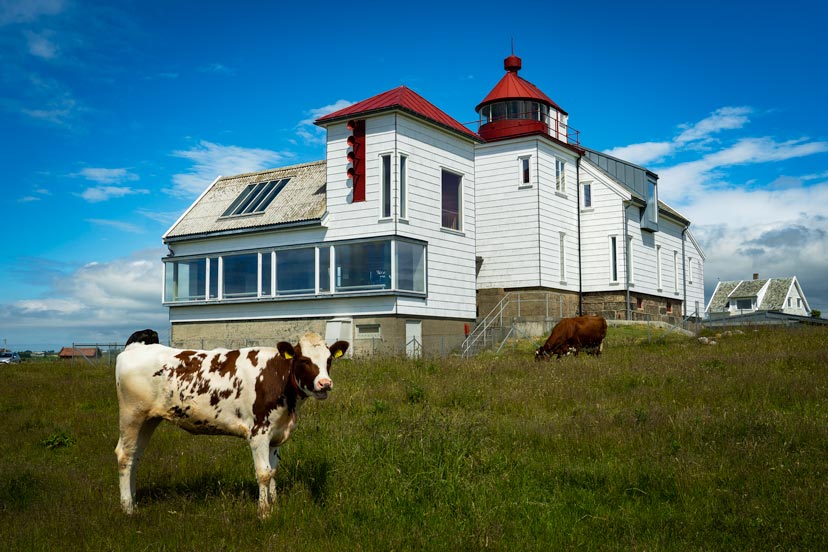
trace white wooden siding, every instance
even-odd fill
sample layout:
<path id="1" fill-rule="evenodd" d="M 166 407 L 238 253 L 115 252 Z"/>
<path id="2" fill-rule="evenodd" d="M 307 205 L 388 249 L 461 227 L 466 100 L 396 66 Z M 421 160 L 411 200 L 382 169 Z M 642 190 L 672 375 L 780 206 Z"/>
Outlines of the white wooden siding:
<path id="1" fill-rule="evenodd" d="M 520 287 L 542 286 L 577 290 L 577 280 L 569 276 L 565 287 L 561 285 L 560 269 L 559 232 L 565 232 L 572 241 L 577 234 L 576 196 L 574 188 L 565 196 L 555 193 L 555 157 L 566 160 L 567 181 L 571 187 L 576 181 L 575 156 L 568 150 L 554 146 L 547 140 L 532 137 L 477 146 L 475 167 L 477 188 L 477 255 L 484 259 L 477 280 L 477 288 Z M 518 159 L 530 155 L 531 186 L 522 186 L 518 178 Z M 566 249 L 567 274 L 577 274 L 577 248 L 573 246 Z"/>
<path id="2" fill-rule="evenodd" d="M 474 238 L 476 226 L 474 152 L 474 142 L 400 113 L 388 113 L 366 119 L 366 201 L 361 203 L 347 203 L 346 150 L 347 129 L 344 123 L 329 126 L 327 198 L 329 217 L 326 240 L 395 235 L 427 241 L 427 300 L 401 299 L 395 307 L 398 314 L 470 319 L 476 317 L 475 268 Z M 462 227 L 461 232 L 442 230 L 441 202 L 442 174 L 443 169 L 462 175 Z M 380 154 L 393 155 L 392 186 L 392 220 L 380 220 L 380 193 L 381 173 Z M 399 219 L 399 154 L 407 156 L 407 217 L 404 222 Z"/>

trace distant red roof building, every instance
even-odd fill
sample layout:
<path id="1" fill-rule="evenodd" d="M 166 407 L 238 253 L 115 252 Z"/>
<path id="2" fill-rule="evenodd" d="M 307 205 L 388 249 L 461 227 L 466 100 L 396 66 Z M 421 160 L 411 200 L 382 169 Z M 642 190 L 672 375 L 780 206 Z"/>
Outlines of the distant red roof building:
<path id="1" fill-rule="evenodd" d="M 93 347 L 80 347 L 76 348 L 68 347 L 63 347 L 58 354 L 59 358 L 69 359 L 77 357 L 88 358 L 98 358 L 102 355 L 100 349 Z"/>

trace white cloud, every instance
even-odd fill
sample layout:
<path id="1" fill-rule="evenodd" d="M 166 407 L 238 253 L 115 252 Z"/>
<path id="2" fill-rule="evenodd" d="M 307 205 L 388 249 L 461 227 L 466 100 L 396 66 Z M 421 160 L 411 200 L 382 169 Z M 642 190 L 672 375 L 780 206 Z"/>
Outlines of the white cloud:
<path id="1" fill-rule="evenodd" d="M 25 31 L 24 36 L 26 37 L 29 53 L 37 57 L 48 60 L 54 59 L 57 56 L 58 48 L 51 38 L 51 33 L 43 32 L 38 33 L 31 31 Z"/>
<path id="2" fill-rule="evenodd" d="M 646 142 L 643 143 L 613 148 L 606 151 L 607 154 L 632 163 L 645 166 L 650 163 L 664 158 L 674 151 L 674 144 L 669 142 Z"/>
<path id="3" fill-rule="evenodd" d="M 78 195 L 88 202 L 96 203 L 106 201 L 113 198 L 117 198 L 132 195 L 148 194 L 150 190 L 142 189 L 136 189 L 128 187 L 112 186 L 99 186 L 86 189 Z"/>
<path id="4" fill-rule="evenodd" d="M 296 127 L 297 134 L 304 143 L 309 144 L 324 144 L 326 138 L 325 129 L 314 125 L 314 121 L 323 116 L 353 105 L 353 102 L 341 99 L 334 103 L 321 107 L 312 109 L 306 112 L 309 116 L 298 123 Z"/>
<path id="5" fill-rule="evenodd" d="M 736 166 L 761 163 L 775 162 L 828 152 L 828 142 L 808 142 L 803 139 L 778 142 L 768 137 L 760 138 L 742 138 L 731 145 L 705 155 L 698 159 L 663 168 L 656 167 L 655 171 L 659 174 L 659 186 L 661 197 L 669 202 L 674 202 L 678 205 L 684 204 L 701 194 L 705 194 L 707 188 L 713 186 L 742 187 L 736 184 L 722 182 L 726 177 L 726 169 Z"/>
<path id="6" fill-rule="evenodd" d="M 131 172 L 125 168 L 96 168 L 88 167 L 81 170 L 78 175 L 90 180 L 103 184 L 112 184 L 138 180 L 139 176 Z"/>
<path id="7" fill-rule="evenodd" d="M 707 140 L 713 135 L 725 130 L 740 129 L 749 122 L 748 115 L 754 111 L 748 107 L 724 107 L 715 111 L 705 118 L 693 124 L 687 124 L 679 126 L 684 129 L 674 140 L 679 144 L 686 144 L 691 142 Z"/>
<path id="8" fill-rule="evenodd" d="M 162 249 L 151 249 L 137 252 L 130 256 L 107 262 L 91 262 L 75 270 L 52 276 L 51 285 L 41 297 L 22 300 L 0 305 L 0 323 L 4 328 L 4 336 L 13 348 L 36 348 L 68 346 L 73 343 L 123 343 L 134 330 L 145 328 L 155 328 L 164 339 L 168 339 L 169 325 L 167 310 L 161 304 Z M 34 342 L 32 335 L 47 336 L 35 338 L 40 342 Z M 33 259 L 34 265 L 39 266 L 40 261 Z"/>
<path id="9" fill-rule="evenodd" d="M 62 12 L 66 4 L 63 0 L 0 0 L 0 26 L 16 23 L 28 23 L 34 21 L 42 16 L 55 15 Z"/>
<path id="10" fill-rule="evenodd" d="M 173 175 L 173 187 L 165 190 L 169 194 L 181 197 L 191 197 L 199 194 L 212 182 L 219 176 L 226 176 L 276 167 L 292 154 L 257 148 L 245 148 L 237 146 L 226 146 L 205 141 L 201 141 L 197 147 L 188 150 L 174 151 L 173 156 L 193 161 L 193 166 L 187 173 Z"/>
<path id="11" fill-rule="evenodd" d="M 103 226 L 131 233 L 144 233 L 143 229 L 135 225 L 121 221 L 104 219 L 86 219 L 86 221 L 99 226 Z"/>

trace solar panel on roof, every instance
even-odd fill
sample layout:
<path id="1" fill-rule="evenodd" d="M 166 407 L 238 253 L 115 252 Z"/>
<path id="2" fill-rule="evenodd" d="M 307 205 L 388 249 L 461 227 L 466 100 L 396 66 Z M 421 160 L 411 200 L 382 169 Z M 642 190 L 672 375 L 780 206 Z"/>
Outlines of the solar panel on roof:
<path id="1" fill-rule="evenodd" d="M 222 217 L 237 216 L 261 213 L 268 207 L 289 181 L 289 178 L 279 180 L 275 180 L 251 184 L 246 187 L 222 215 Z"/>

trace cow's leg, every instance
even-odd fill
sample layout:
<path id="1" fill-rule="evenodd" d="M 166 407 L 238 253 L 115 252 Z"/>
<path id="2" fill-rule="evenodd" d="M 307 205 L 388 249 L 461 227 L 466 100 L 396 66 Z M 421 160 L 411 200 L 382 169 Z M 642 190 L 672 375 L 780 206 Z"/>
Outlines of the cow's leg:
<path id="1" fill-rule="evenodd" d="M 142 414 L 121 412 L 119 425 L 120 429 L 120 436 L 115 451 L 118 464 L 121 506 L 125 513 L 130 514 L 134 513 L 135 480 L 136 468 L 141 456 L 152 433 L 161 419 L 148 419 Z"/>
<path id="2" fill-rule="evenodd" d="M 275 473 L 271 465 L 270 456 L 269 435 L 261 435 L 256 437 L 252 437 L 249 441 L 253 457 L 256 476 L 259 487 L 259 498 L 258 502 L 259 518 L 265 518 L 269 516 L 272 504 L 269 495 L 271 482 Z"/>
<path id="3" fill-rule="evenodd" d="M 271 444 L 269 452 L 270 462 L 272 473 L 269 485 L 269 500 L 271 504 L 274 504 L 276 500 L 276 485 L 275 476 L 280 460 L 279 451 L 279 447 Z"/>

